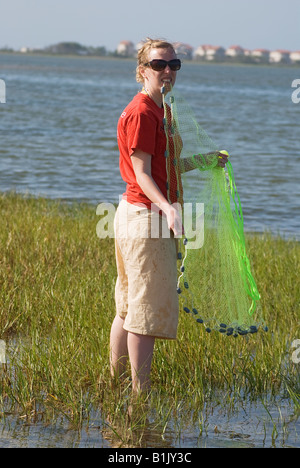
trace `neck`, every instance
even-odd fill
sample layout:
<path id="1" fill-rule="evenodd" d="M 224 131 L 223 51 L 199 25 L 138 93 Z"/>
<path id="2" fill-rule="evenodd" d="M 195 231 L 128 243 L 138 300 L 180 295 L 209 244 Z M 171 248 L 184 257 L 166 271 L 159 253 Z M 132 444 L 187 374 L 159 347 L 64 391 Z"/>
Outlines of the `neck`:
<path id="1" fill-rule="evenodd" d="M 150 92 L 152 91 L 146 88 L 144 86 L 142 92 L 147 95 L 155 102 L 158 107 L 162 107 L 162 97 L 161 93 L 157 94 L 159 93 Z"/>

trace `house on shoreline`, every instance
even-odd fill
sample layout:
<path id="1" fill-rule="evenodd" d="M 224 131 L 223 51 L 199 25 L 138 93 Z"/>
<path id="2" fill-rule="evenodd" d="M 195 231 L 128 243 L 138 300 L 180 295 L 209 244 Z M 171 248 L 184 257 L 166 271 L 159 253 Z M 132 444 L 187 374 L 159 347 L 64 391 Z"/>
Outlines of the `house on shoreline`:
<path id="1" fill-rule="evenodd" d="M 242 57 L 245 56 L 245 51 L 241 46 L 235 45 L 233 45 L 226 49 L 225 53 L 226 57 L 237 59 Z"/>
<path id="2" fill-rule="evenodd" d="M 251 51 L 251 58 L 257 63 L 268 63 L 269 61 L 269 57 L 270 53 L 269 50 L 261 48 L 258 48 Z"/>
<path id="3" fill-rule="evenodd" d="M 119 55 L 123 57 L 134 57 L 135 53 L 135 48 L 134 43 L 128 40 L 123 40 L 118 44 L 116 52 L 117 52 L 117 55 Z"/>
<path id="4" fill-rule="evenodd" d="M 175 51 L 179 58 L 181 57 L 188 60 L 192 60 L 193 58 L 193 52 L 194 50 L 192 46 L 181 42 L 173 43 Z"/>
<path id="5" fill-rule="evenodd" d="M 224 60 L 225 54 L 225 50 L 224 48 L 220 46 L 206 45 L 202 45 L 197 48 L 194 54 L 195 61 L 196 60 L 216 61 L 220 61 Z"/>
<path id="6" fill-rule="evenodd" d="M 270 63 L 283 63 L 287 64 L 291 62 L 291 57 L 290 59 L 291 51 L 281 50 L 270 51 L 269 59 Z"/>
<path id="7" fill-rule="evenodd" d="M 300 64 L 300 51 L 295 51 L 290 53 L 290 59 L 292 63 L 296 64 Z"/>

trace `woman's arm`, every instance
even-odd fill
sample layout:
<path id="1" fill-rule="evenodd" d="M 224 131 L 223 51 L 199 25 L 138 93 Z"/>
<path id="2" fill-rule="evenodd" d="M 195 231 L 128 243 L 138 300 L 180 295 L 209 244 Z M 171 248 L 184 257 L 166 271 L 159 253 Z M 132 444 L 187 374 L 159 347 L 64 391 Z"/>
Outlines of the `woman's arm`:
<path id="1" fill-rule="evenodd" d="M 168 201 L 164 196 L 155 182 L 152 176 L 151 169 L 151 161 L 152 157 L 151 155 L 140 150 L 136 150 L 131 157 L 131 159 L 137 182 L 140 187 L 146 196 L 164 212 L 166 216 L 169 229 L 170 229 L 174 232 L 175 236 L 183 234 L 183 229 L 181 217 L 179 213 Z"/>

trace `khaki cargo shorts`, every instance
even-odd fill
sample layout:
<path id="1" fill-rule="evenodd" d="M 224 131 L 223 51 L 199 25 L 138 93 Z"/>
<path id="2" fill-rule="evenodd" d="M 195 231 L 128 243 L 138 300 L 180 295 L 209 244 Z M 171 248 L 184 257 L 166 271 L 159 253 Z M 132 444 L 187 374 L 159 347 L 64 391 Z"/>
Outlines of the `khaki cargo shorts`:
<path id="1" fill-rule="evenodd" d="M 158 338 L 176 339 L 178 322 L 179 306 L 177 290 L 177 253 L 176 240 L 168 230 L 166 220 L 157 213 L 145 208 L 130 204 L 123 200 L 119 204 L 116 214 L 114 226 L 115 232 L 115 247 L 118 276 L 115 289 L 115 297 L 117 313 L 121 318 L 125 319 L 124 329 L 130 332 L 145 335 L 154 336 Z"/>

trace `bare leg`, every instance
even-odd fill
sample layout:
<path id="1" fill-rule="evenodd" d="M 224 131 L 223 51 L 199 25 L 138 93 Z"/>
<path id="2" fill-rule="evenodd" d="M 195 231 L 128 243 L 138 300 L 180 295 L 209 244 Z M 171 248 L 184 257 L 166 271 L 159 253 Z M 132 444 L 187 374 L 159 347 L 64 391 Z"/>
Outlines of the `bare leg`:
<path id="1" fill-rule="evenodd" d="M 155 341 L 155 337 L 151 336 L 142 335 L 128 332 L 128 341 L 127 339 L 129 355 L 131 365 L 132 379 L 132 384 L 133 392 L 138 393 L 139 391 L 150 390 L 150 376 L 153 353 Z"/>
<path id="2" fill-rule="evenodd" d="M 110 339 L 110 361 L 111 375 L 114 377 L 118 377 L 124 373 L 126 369 L 127 360 L 128 356 L 127 339 L 128 333 L 123 327 L 124 323 L 124 319 L 116 315 L 111 328 Z"/>

